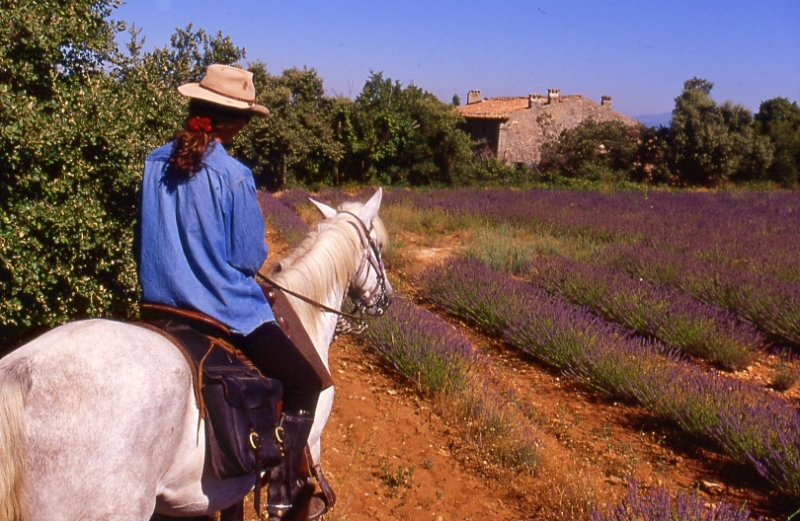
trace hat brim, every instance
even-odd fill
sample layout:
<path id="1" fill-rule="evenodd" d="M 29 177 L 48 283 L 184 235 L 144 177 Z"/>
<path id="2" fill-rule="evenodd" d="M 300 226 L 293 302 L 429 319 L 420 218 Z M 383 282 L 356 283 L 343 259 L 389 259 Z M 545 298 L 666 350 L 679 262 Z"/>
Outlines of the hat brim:
<path id="1" fill-rule="evenodd" d="M 242 111 L 251 113 L 256 116 L 265 117 L 269 114 L 269 110 L 264 106 L 253 103 L 253 104 L 243 101 L 235 100 L 208 90 L 201 87 L 199 83 L 188 83 L 178 87 L 179 93 L 187 97 L 201 100 Z"/>

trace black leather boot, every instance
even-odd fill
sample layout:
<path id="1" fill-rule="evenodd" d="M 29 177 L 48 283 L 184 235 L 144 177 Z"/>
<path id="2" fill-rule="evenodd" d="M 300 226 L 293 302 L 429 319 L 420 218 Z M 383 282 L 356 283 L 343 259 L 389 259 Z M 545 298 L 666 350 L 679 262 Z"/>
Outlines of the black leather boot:
<path id="1" fill-rule="evenodd" d="M 306 411 L 285 412 L 280 423 L 283 431 L 284 462 L 270 472 L 268 491 L 267 511 L 270 519 L 297 519 L 303 521 L 317 518 L 323 514 L 326 508 L 324 502 L 318 497 L 311 494 L 313 487 L 306 478 L 301 475 L 300 469 L 305 449 L 314 418 L 313 414 Z M 302 496 L 304 500 L 302 505 L 297 500 Z"/>

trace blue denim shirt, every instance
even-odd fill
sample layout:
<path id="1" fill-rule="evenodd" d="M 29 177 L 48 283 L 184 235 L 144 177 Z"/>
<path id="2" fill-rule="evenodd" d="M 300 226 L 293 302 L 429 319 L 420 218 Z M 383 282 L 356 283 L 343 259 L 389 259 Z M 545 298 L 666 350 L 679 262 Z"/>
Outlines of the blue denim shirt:
<path id="1" fill-rule="evenodd" d="M 220 144 L 215 142 L 204 157 L 204 167 L 188 180 L 177 180 L 166 173 L 172 142 L 155 150 L 146 158 L 141 189 L 139 275 L 144 301 L 197 310 L 212 316 L 238 333 L 247 334 L 263 323 L 274 320 L 274 315 L 254 276 L 267 257 L 267 248 L 264 238 L 264 223 L 256 197 L 254 180 L 251 171 L 229 155 Z"/>

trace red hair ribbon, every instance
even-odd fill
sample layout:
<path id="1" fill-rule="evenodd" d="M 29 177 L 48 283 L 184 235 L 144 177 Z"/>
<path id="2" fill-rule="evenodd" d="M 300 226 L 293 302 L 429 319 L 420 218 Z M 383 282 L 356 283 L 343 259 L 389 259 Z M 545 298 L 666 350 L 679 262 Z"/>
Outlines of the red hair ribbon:
<path id="1" fill-rule="evenodd" d="M 189 121 L 189 126 L 191 130 L 198 131 L 202 130 L 207 133 L 210 133 L 212 129 L 211 119 L 207 117 L 193 116 Z"/>

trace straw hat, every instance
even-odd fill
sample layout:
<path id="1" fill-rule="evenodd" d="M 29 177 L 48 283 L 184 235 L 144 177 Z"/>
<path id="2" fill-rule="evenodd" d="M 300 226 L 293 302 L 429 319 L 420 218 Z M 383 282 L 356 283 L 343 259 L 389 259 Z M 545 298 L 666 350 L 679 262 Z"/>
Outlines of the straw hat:
<path id="1" fill-rule="evenodd" d="M 251 72 L 235 67 L 217 64 L 208 65 L 206 73 L 199 83 L 188 83 L 178 87 L 178 91 L 183 95 L 190 98 L 202 100 L 234 109 L 250 112 L 255 116 L 266 117 L 270 111 L 265 107 L 255 103 L 255 90 Z"/>

